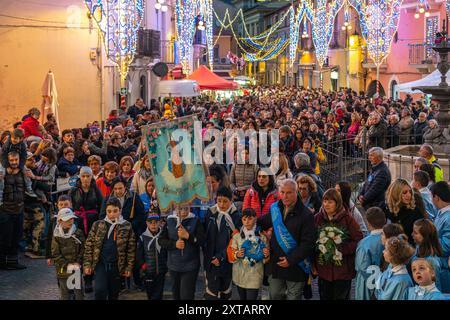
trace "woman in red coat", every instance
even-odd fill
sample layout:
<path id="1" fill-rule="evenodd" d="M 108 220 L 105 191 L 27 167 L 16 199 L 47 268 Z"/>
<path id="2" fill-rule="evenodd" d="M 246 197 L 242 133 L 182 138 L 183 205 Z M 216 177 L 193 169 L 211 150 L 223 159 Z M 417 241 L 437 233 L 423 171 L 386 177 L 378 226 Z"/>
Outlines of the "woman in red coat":
<path id="1" fill-rule="evenodd" d="M 355 267 L 355 255 L 358 242 L 363 238 L 359 225 L 344 207 L 340 193 L 335 189 L 329 189 L 324 193 L 322 207 L 319 212 L 315 216 L 315 223 L 319 233 L 318 246 L 314 263 L 314 268 L 319 277 L 319 292 L 321 300 L 346 300 L 350 299 L 351 283 L 352 279 L 356 276 Z M 330 241 L 335 244 L 330 246 Z"/>
<path id="2" fill-rule="evenodd" d="M 252 208 L 256 211 L 257 217 L 267 214 L 270 210 L 270 206 L 275 202 L 279 200 L 279 197 L 276 185 L 274 181 L 274 175 L 268 175 L 262 169 L 258 169 L 257 174 L 257 180 L 253 182 L 252 186 L 246 191 L 244 198 L 243 205 L 242 209 Z"/>

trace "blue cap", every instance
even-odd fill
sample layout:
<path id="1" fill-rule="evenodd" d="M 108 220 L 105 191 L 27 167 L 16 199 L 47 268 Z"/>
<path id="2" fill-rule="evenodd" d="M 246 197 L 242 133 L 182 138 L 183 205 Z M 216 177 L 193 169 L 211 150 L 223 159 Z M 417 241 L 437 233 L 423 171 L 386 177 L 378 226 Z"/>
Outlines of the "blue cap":
<path id="1" fill-rule="evenodd" d="M 160 215 L 153 212 L 149 212 L 151 213 L 148 213 L 146 220 L 148 221 L 155 220 L 159 220 L 161 219 Z"/>

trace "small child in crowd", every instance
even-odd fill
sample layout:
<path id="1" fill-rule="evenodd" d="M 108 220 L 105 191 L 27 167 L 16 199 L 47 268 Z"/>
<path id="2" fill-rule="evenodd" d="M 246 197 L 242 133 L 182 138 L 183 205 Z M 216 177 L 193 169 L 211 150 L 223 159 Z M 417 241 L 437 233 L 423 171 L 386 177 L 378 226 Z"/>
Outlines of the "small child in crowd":
<path id="1" fill-rule="evenodd" d="M 372 207 L 367 210 L 366 215 L 370 234 L 361 240 L 358 244 L 356 252 L 355 267 L 357 273 L 355 295 L 355 300 L 374 300 L 374 289 L 370 289 L 367 281 L 370 275 L 367 269 L 371 266 L 380 266 L 381 257 L 383 252 L 383 244 L 381 240 L 381 235 L 383 231 L 383 227 L 386 223 L 385 213 L 379 207 Z"/>
<path id="2" fill-rule="evenodd" d="M 146 222 L 147 228 L 145 231 L 140 237 L 137 244 L 136 258 L 138 266 L 140 266 L 144 276 L 143 279 L 147 294 L 148 300 L 162 300 L 163 296 L 165 277 L 168 270 L 167 263 L 167 250 L 161 247 L 159 243 L 159 237 L 162 231 L 161 226 L 161 217 L 157 214 L 153 213 L 149 213 Z"/>
<path id="3" fill-rule="evenodd" d="M 386 247 L 386 242 L 389 238 L 394 237 L 401 235 L 404 235 L 405 237 L 403 227 L 399 224 L 394 223 L 390 223 L 385 225 L 382 230 L 381 237 L 381 241 L 384 249 L 385 245 Z M 382 272 L 386 270 L 389 264 L 385 261 L 383 253 L 381 256 L 380 265 L 380 269 Z"/>
<path id="4" fill-rule="evenodd" d="M 256 226 L 256 214 L 255 210 L 251 208 L 243 209 L 242 216 L 242 222 L 243 226 L 239 233 L 234 234 L 228 248 L 228 259 L 230 263 L 233 263 L 232 272 L 233 283 L 237 286 L 239 296 L 241 300 L 257 300 L 260 289 L 262 285 L 264 274 L 264 263 L 268 262 L 269 252 L 267 238 L 262 234 Z"/>
<path id="5" fill-rule="evenodd" d="M 50 266 L 53 264 L 51 251 L 51 247 L 53 236 L 54 231 L 58 221 L 57 216 L 58 215 L 54 215 L 56 216 L 50 217 L 46 238 L 46 253 L 47 265 Z M 68 208 L 72 209 L 72 202 L 70 196 L 66 195 L 62 195 L 58 197 L 57 203 L 57 207 L 58 211 L 64 208 Z"/>
<path id="6" fill-rule="evenodd" d="M 436 274 L 432 264 L 429 260 L 422 258 L 418 258 L 412 262 L 412 270 L 414 281 L 418 284 L 417 286 L 408 288 L 405 295 L 405 300 L 446 300 L 445 296 L 440 292 L 436 286 L 435 281 Z"/>
<path id="7" fill-rule="evenodd" d="M 69 278 L 73 271 L 78 272 L 77 279 L 71 283 L 76 286 L 73 290 L 75 295 L 75 300 L 83 300 L 83 292 L 81 286 L 81 267 L 84 250 L 84 243 L 85 239 L 82 230 L 77 229 L 74 219 L 77 218 L 71 209 L 67 208 L 63 208 L 58 212 L 57 221 L 58 222 L 53 232 L 53 237 L 51 247 L 52 257 L 56 270 L 61 300 L 70 300 L 70 290 L 68 286 L 70 280 Z"/>
<path id="8" fill-rule="evenodd" d="M 385 261 L 389 263 L 388 267 L 381 275 L 377 282 L 375 294 L 378 300 L 399 300 L 404 299 L 407 289 L 413 286 L 413 283 L 407 270 L 406 265 L 414 254 L 414 250 L 408 242 L 406 237 L 402 235 L 398 236 L 392 237 L 387 240 L 385 244 L 385 248 L 383 254 Z"/>

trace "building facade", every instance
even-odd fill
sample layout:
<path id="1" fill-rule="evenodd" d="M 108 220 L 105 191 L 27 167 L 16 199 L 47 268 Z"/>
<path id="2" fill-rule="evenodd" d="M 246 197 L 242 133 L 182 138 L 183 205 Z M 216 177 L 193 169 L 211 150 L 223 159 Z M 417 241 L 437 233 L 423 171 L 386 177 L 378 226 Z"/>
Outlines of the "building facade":
<path id="1" fill-rule="evenodd" d="M 2 1 L 2 14 L 0 18 L 1 31 L 0 36 L 0 91 L 3 97 L 0 106 L 4 115 L 0 121 L 0 130 L 10 129 L 14 123 L 20 120 L 31 107 L 39 107 L 42 102 L 41 86 L 49 69 L 54 73 L 58 94 L 60 129 L 79 127 L 95 120 L 105 119 L 111 110 L 117 108 L 120 103 L 120 78 L 117 68 L 106 58 L 103 41 L 95 22 L 88 15 L 88 11 L 83 1 L 67 0 L 48 0 L 44 3 L 34 2 Z M 147 0 L 142 28 L 161 31 L 159 57 L 137 56 L 130 68 L 126 83 L 128 89 L 127 104 L 132 105 L 138 97 L 143 97 L 148 105 L 155 96 L 158 79 L 151 71 L 152 66 L 159 61 L 174 63 L 174 7 L 172 1 L 166 0 L 168 11 L 164 12 L 155 9 L 156 0 Z"/>

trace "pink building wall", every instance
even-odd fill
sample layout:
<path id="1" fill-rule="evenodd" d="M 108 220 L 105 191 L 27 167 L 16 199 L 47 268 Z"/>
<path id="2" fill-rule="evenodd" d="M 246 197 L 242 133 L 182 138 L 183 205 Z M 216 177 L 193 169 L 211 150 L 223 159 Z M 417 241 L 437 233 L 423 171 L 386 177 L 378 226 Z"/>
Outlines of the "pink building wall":
<path id="1" fill-rule="evenodd" d="M 413 7 L 405 8 L 407 5 L 418 3 L 415 1 L 404 1 L 401 11 L 397 41 L 393 40 L 390 54 L 386 60 L 387 69 L 380 71 L 380 81 L 385 91 L 386 95 L 391 96 L 391 81 L 394 80 L 399 84 L 417 80 L 427 75 L 422 73 L 417 69 L 409 65 L 409 49 L 408 44 L 416 44 L 426 42 L 425 37 L 425 19 L 424 14 L 420 14 L 420 19 L 414 19 L 415 5 Z M 429 0 L 431 7 L 430 16 L 437 15 L 439 22 L 439 30 L 442 30 L 442 20 L 445 19 L 445 2 L 435 2 L 435 0 Z M 369 76 L 373 81 L 376 77 L 376 73 L 373 69 Z M 401 97 L 405 96 L 402 93 Z M 366 83 L 369 85 L 370 81 Z"/>

